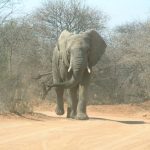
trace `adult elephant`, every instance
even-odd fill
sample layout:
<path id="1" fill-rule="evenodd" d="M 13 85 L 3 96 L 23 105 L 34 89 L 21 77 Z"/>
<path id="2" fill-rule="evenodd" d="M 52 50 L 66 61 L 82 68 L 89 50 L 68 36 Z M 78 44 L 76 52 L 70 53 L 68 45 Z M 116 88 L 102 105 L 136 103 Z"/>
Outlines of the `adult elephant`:
<path id="1" fill-rule="evenodd" d="M 56 46 L 53 53 L 52 65 L 53 75 L 53 84 L 49 87 L 55 87 L 56 92 L 57 96 L 57 103 L 56 110 L 55 110 L 57 115 L 63 115 L 64 113 L 64 108 L 63 97 L 64 89 L 68 89 L 69 96 L 67 112 L 67 117 L 70 118 L 75 118 L 80 120 L 84 120 L 88 119 L 88 117 L 86 111 L 86 105 L 88 97 L 88 87 L 90 79 L 92 68 L 98 61 L 105 51 L 106 47 L 106 43 L 105 42 L 102 38 L 96 31 L 92 30 L 91 30 L 77 34 L 71 33 L 65 30 L 61 33 Z"/>

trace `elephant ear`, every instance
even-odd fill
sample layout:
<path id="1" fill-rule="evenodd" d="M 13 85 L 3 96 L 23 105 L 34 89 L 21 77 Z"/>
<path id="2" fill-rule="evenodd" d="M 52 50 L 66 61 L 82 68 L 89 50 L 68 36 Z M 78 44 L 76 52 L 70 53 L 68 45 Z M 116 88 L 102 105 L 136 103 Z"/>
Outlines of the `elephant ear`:
<path id="1" fill-rule="evenodd" d="M 62 32 L 59 37 L 58 39 L 57 46 L 61 56 L 64 62 L 68 67 L 69 65 L 68 55 L 67 42 L 69 38 L 72 34 L 73 33 L 71 33 L 66 30 L 62 31 Z"/>
<path id="2" fill-rule="evenodd" d="M 87 33 L 90 39 L 90 43 L 89 58 L 89 64 L 91 67 L 97 64 L 98 61 L 104 53 L 107 46 L 105 42 L 101 36 L 94 30 L 90 30 L 86 32 L 86 35 Z"/>

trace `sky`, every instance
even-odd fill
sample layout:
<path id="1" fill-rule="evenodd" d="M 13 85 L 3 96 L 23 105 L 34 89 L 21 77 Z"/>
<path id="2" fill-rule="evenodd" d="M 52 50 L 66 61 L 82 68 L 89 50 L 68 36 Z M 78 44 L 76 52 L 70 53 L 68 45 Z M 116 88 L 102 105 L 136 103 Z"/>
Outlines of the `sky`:
<path id="1" fill-rule="evenodd" d="M 109 16 L 108 27 L 113 27 L 127 23 L 129 23 L 135 21 L 146 21 L 149 17 L 150 19 L 150 0 L 85 0 L 85 1 L 90 7 L 94 8 L 99 9 Z M 42 3 L 45 0 L 23 0 L 22 9 L 25 13 L 30 13 L 36 9 L 36 8 L 40 7 Z"/>

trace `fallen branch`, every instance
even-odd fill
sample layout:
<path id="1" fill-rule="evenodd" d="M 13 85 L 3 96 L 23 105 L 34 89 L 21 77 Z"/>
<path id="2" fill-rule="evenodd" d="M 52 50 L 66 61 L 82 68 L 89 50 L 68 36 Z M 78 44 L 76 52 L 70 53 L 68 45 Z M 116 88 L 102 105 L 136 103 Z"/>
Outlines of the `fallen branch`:
<path id="1" fill-rule="evenodd" d="M 49 73 L 40 74 L 35 77 L 32 77 L 32 79 L 36 79 L 37 80 L 44 76 L 49 75 L 53 74 L 51 73 L 53 72 L 47 72 Z"/>

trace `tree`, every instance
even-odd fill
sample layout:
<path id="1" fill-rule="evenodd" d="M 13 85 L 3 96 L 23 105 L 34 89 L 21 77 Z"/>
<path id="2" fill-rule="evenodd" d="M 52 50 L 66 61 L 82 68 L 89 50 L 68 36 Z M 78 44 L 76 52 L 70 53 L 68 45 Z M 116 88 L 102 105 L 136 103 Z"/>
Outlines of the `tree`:
<path id="1" fill-rule="evenodd" d="M 84 3 L 83 1 L 77 0 L 58 0 L 54 1 L 52 0 L 48 0 L 43 4 L 42 8 L 38 9 L 33 17 L 34 19 L 35 24 L 38 30 L 37 29 L 38 34 L 40 31 L 41 36 L 48 37 L 48 38 L 56 40 L 61 32 L 65 29 L 66 29 L 71 32 L 75 32 L 78 33 L 89 29 L 93 29 L 97 30 L 101 32 L 105 29 L 105 25 L 107 20 L 107 16 L 103 14 L 103 12 L 99 10 L 91 8 Z"/>
<path id="2" fill-rule="evenodd" d="M 0 36 L 0 71 L 1 69 L 0 78 L 0 104 L 1 102 L 3 108 L 0 107 L 0 111 L 3 109 L 8 111 L 11 109 L 15 109 L 11 107 L 16 107 L 17 103 L 19 103 L 24 102 L 22 104 L 26 103 L 26 100 L 29 100 L 28 96 L 29 94 L 28 90 L 30 87 L 31 77 L 34 72 L 38 72 L 38 71 L 41 66 L 41 61 L 40 50 L 42 46 L 37 37 L 34 33 L 30 25 L 26 23 L 26 22 L 22 20 L 18 22 L 19 21 L 13 20 L 11 20 L 6 22 L 3 26 L 0 26 L 0 34 L 3 36 Z"/>
<path id="3" fill-rule="evenodd" d="M 112 64 L 116 65 L 115 76 L 117 77 L 115 89 L 117 102 L 118 101 L 122 102 L 135 101 L 141 101 L 145 99 L 149 99 L 150 95 L 149 91 L 150 89 L 149 83 L 150 79 L 149 76 L 150 72 L 149 68 L 150 62 L 149 48 L 150 32 L 149 25 L 150 27 L 150 21 L 146 21 L 148 22 L 135 22 L 128 24 L 123 25 L 116 28 L 112 37 L 112 42 L 111 42 L 107 52 L 109 51 L 109 56 L 110 58 L 114 58 L 116 59 L 112 59 Z"/>
<path id="4" fill-rule="evenodd" d="M 0 3 L 0 25 L 4 24 L 7 20 L 11 20 L 10 19 L 13 14 L 15 10 L 14 10 L 16 6 L 17 3 L 18 5 L 18 0 L 1 0 Z"/>

